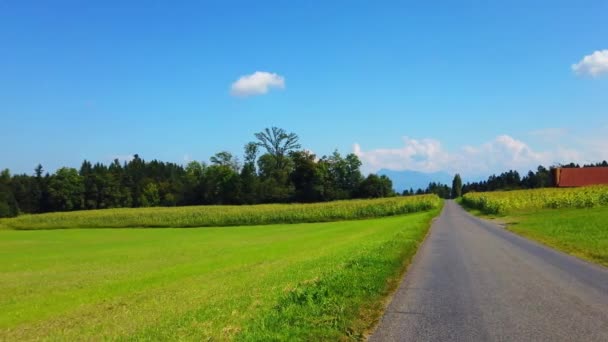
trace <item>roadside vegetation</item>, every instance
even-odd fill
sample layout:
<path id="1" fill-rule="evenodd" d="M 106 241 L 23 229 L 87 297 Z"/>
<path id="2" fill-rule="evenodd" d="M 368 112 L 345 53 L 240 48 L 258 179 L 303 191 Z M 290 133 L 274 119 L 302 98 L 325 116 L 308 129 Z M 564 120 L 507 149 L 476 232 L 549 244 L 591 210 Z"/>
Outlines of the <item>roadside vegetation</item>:
<path id="1" fill-rule="evenodd" d="M 419 196 L 382 198 L 378 199 L 338 201 L 323 203 L 301 204 L 280 204 L 229 206 L 196 206 L 161 208 L 127 208 L 27 215 L 22 215 L 14 218 L 0 219 L 0 227 L 7 229 L 34 230 L 39 229 L 94 228 L 178 227 L 201 227 L 247 225 L 279 224 L 349 220 L 381 217 L 398 215 L 435 209 L 441 206 L 442 200 L 435 195 L 421 195 Z"/>
<path id="2" fill-rule="evenodd" d="M 382 314 L 385 297 L 396 287 L 400 276 L 427 232 L 431 220 L 439 212 L 441 204 L 432 197 L 420 197 L 434 202 L 433 210 L 380 219 L 264 226 L 196 229 L 85 229 L 30 231 L 0 230 L 0 340 L 73 340 L 102 339 L 169 340 L 330 340 L 363 339 L 366 332 Z"/>
<path id="3" fill-rule="evenodd" d="M 596 186 L 576 188 L 552 188 L 514 191 L 472 193 L 465 194 L 459 202 L 474 214 L 484 216 L 492 219 L 496 218 L 505 223 L 508 230 L 542 243 L 551 247 L 596 263 L 608 266 L 608 202 L 608 186 Z"/>
<path id="4" fill-rule="evenodd" d="M 466 193 L 462 198 L 462 204 L 471 208 L 477 209 L 486 214 L 497 214 L 501 215 L 521 211 L 549 208 L 555 209 L 560 208 L 591 208 L 608 205 L 608 186 L 604 185 L 585 187 L 575 188 L 552 188 L 509 191 L 481 192 L 474 192 Z"/>
<path id="5" fill-rule="evenodd" d="M 569 208 L 534 211 L 506 217 L 507 229 L 521 235 L 562 251 L 608 267 L 608 208 L 603 207 L 595 208 Z"/>

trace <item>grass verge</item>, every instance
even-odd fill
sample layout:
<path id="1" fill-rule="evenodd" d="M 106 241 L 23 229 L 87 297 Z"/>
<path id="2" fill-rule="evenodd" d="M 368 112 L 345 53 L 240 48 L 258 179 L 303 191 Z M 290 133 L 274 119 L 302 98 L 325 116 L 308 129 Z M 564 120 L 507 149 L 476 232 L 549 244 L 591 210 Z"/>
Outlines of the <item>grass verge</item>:
<path id="1" fill-rule="evenodd" d="M 87 229 L 32 231 L 0 230 L 0 307 L 0 340 L 24 340 L 47 339 L 60 340 L 105 339 L 132 340 L 312 340 L 361 339 L 382 313 L 385 298 L 394 288 L 400 275 L 427 232 L 430 221 L 440 209 L 430 211 L 381 219 L 305 224 L 199 229 Z"/>
<path id="2" fill-rule="evenodd" d="M 535 212 L 520 213 L 514 216 L 508 216 L 504 217 L 509 223 L 506 228 L 511 231 L 559 250 L 608 267 L 608 207 L 598 208 L 542 210 Z"/>
<path id="3" fill-rule="evenodd" d="M 604 207 L 592 208 L 573 208 L 551 209 L 522 210 L 508 214 L 487 214 L 480 210 L 462 205 L 464 209 L 476 216 L 495 221 L 503 225 L 510 231 L 550 247 L 586 260 L 595 263 L 608 267 L 608 208 Z"/>

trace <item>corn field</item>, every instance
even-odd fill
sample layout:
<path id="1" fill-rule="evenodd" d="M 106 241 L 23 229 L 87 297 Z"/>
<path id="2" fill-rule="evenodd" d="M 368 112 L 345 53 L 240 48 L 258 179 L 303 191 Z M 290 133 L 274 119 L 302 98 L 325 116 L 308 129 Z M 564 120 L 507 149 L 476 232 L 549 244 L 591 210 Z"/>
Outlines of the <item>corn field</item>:
<path id="1" fill-rule="evenodd" d="M 381 217 L 431 210 L 441 206 L 442 200 L 435 195 L 421 195 L 419 196 L 383 198 L 379 199 L 351 200 L 306 204 L 274 204 L 231 206 L 200 206 L 178 207 L 126 208 L 25 215 L 0 220 L 0 228 L 9 229 L 54 229 L 77 228 L 118 228 L 141 227 L 198 227 L 254 225 L 317 222 L 323 222 Z"/>
<path id="2" fill-rule="evenodd" d="M 477 209 L 488 214 L 502 214 L 530 209 L 557 208 L 590 208 L 608 205 L 608 185 L 593 186 L 576 188 L 549 188 L 511 191 L 482 192 L 478 193 L 473 192 L 463 195 L 463 204 L 469 207 Z"/>

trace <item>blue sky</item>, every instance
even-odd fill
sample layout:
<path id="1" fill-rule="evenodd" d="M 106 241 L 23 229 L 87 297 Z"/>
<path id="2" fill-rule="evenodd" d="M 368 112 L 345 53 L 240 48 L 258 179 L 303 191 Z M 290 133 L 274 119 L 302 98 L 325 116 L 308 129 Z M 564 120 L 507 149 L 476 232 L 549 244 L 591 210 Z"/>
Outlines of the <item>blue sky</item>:
<path id="1" fill-rule="evenodd" d="M 0 167 L 30 174 L 38 162 L 51 172 L 63 165 L 78 167 L 82 159 L 105 162 L 138 153 L 144 158 L 169 161 L 204 160 L 223 149 L 242 155 L 242 146 L 264 127 L 279 126 L 298 133 L 304 146 L 322 156 L 338 148 L 342 153 L 358 152 L 368 172 L 381 168 L 460 172 L 473 177 L 510 168 L 523 169 L 543 163 L 608 160 L 608 1 L 543 1 L 405 2 L 249 1 L 144 2 L 102 1 L 0 1 L 0 147 Z M 243 76 L 245 89 L 241 94 L 230 89 Z M 246 79 L 257 71 L 264 77 Z"/>

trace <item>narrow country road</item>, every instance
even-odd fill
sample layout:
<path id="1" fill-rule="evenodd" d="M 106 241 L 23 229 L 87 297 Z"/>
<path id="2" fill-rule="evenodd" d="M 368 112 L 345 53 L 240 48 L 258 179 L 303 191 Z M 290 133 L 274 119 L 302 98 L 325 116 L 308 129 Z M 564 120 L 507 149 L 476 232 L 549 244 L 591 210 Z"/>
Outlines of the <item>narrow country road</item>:
<path id="1" fill-rule="evenodd" d="M 517 236 L 491 223 L 473 217 L 452 201 L 448 201 L 415 259 L 378 326 L 369 341 L 608 341 L 608 269 L 579 260 Z"/>

